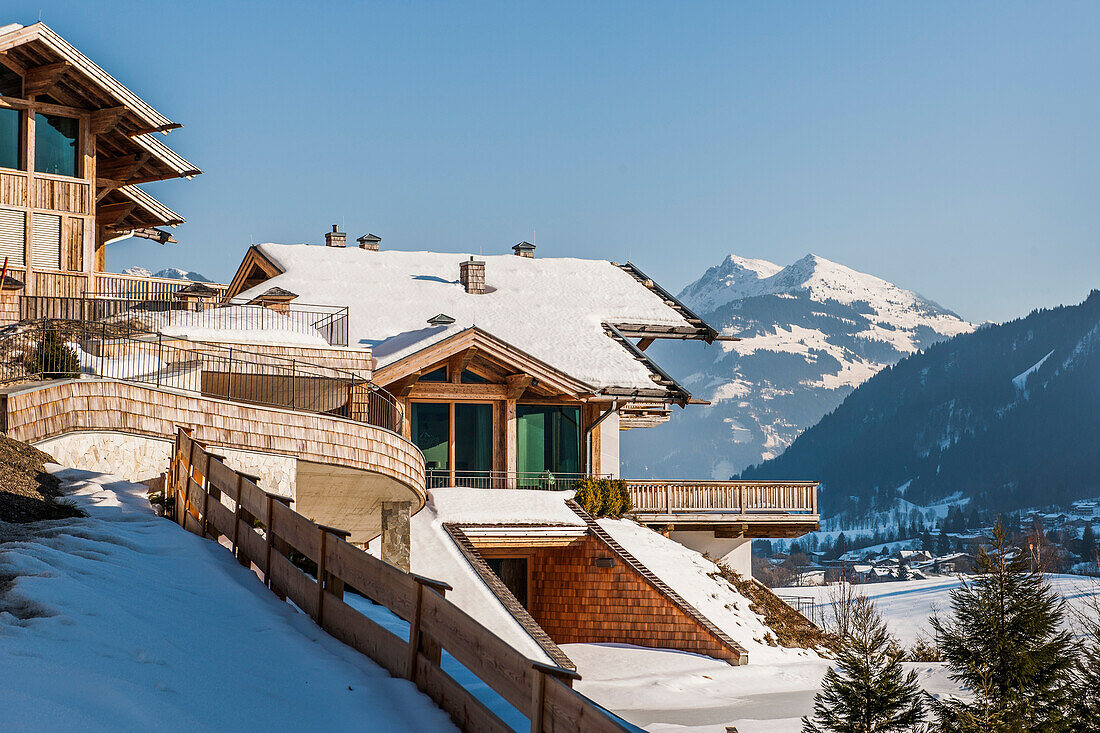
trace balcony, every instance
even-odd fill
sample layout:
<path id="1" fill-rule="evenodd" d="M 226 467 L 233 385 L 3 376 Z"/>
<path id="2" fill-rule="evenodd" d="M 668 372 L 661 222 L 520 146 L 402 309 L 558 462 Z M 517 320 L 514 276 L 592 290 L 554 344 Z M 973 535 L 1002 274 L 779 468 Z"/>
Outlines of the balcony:
<path id="1" fill-rule="evenodd" d="M 562 490 L 572 489 L 581 480 L 588 476 L 582 473 L 522 472 L 486 470 L 481 471 L 459 470 L 451 471 L 447 469 L 429 468 L 427 472 L 427 488 L 457 487 L 491 489 Z"/>
<path id="2" fill-rule="evenodd" d="M 626 480 L 633 507 L 632 516 L 641 523 L 657 528 L 679 531 L 714 531 L 717 537 L 765 537 L 776 538 L 795 537 L 818 529 L 820 518 L 817 505 L 817 482 L 715 481 L 696 481 Z"/>

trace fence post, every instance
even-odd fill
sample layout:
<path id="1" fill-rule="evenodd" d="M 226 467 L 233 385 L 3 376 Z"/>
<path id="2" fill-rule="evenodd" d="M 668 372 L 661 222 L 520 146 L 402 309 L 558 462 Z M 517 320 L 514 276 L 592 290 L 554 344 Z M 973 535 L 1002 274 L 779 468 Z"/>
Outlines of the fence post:
<path id="1" fill-rule="evenodd" d="M 529 714 L 530 720 L 530 729 L 531 733 L 542 733 L 544 724 L 545 702 L 546 677 L 545 673 L 536 666 L 535 670 L 532 693 L 532 706 Z"/>
<path id="2" fill-rule="evenodd" d="M 272 589 L 271 570 L 272 553 L 274 538 L 274 531 L 273 498 L 270 494 L 266 494 L 267 519 L 266 526 L 266 553 L 264 570 L 265 578 L 265 582 L 268 588 Z"/>
<path id="3" fill-rule="evenodd" d="M 406 674 L 407 679 L 415 684 L 417 676 L 417 662 L 420 644 L 420 633 L 424 585 L 417 580 L 413 616 L 410 622 Z"/>
<path id="4" fill-rule="evenodd" d="M 243 477 L 238 471 L 237 476 L 237 491 L 235 499 L 235 507 L 234 514 L 235 518 L 232 542 L 234 556 L 240 564 L 247 566 L 251 564 L 241 555 L 239 548 L 239 533 L 241 518 L 241 498 L 243 481 Z"/>
<path id="5" fill-rule="evenodd" d="M 191 475 L 193 467 L 195 440 L 191 438 L 188 460 L 188 464 L 186 473 L 183 479 L 184 485 L 184 492 L 182 510 L 180 513 L 180 523 L 182 528 L 186 529 L 186 517 L 189 511 L 188 509 L 191 479 Z"/>
<path id="6" fill-rule="evenodd" d="M 162 333 L 158 332 L 158 346 L 157 357 L 158 361 L 157 370 L 157 387 L 159 388 L 161 384 L 161 373 L 163 369 L 162 341 L 163 337 Z"/>
<path id="7" fill-rule="evenodd" d="M 323 618 L 325 583 L 327 540 L 328 533 L 324 527 L 319 528 L 320 533 L 319 550 L 317 565 L 317 607 L 315 620 L 318 625 L 324 627 Z"/>

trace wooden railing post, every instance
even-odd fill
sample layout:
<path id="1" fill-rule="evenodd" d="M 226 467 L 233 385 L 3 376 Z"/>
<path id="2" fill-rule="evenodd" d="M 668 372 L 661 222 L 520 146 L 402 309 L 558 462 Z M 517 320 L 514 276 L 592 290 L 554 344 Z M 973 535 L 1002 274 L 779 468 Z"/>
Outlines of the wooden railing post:
<path id="1" fill-rule="evenodd" d="M 540 669 L 538 665 L 534 665 L 535 673 L 532 688 L 532 698 L 531 709 L 529 713 L 531 733 L 542 733 L 544 724 L 545 706 L 546 676 L 544 672 Z"/>
<path id="2" fill-rule="evenodd" d="M 274 539 L 274 521 L 273 506 L 274 500 L 271 494 L 266 494 L 266 507 L 267 511 L 266 522 L 266 543 L 264 572 L 265 578 L 265 583 L 269 589 L 272 589 L 271 570 L 271 564 Z"/>
<path id="3" fill-rule="evenodd" d="M 328 533 L 325 528 L 319 527 L 320 538 L 319 543 L 319 551 L 317 563 L 317 607 L 315 620 L 319 625 L 323 627 L 323 617 L 325 586 L 326 563 L 327 541 Z"/>
<path id="4" fill-rule="evenodd" d="M 406 671 L 406 678 L 415 684 L 417 676 L 417 664 L 420 647 L 420 632 L 424 587 L 422 583 L 417 582 L 416 586 L 413 612 L 410 623 Z"/>

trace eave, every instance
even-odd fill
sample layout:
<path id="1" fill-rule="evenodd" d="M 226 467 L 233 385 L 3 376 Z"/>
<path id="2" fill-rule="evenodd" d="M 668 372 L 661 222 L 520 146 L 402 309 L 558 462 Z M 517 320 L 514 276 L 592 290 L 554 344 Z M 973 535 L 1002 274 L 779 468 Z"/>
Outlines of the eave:
<path id="1" fill-rule="evenodd" d="M 622 336 L 644 338 L 670 338 L 704 340 L 709 344 L 715 341 L 736 341 L 735 337 L 722 335 L 718 330 L 708 324 L 699 316 L 677 298 L 666 290 L 632 263 L 628 261 L 626 264 L 613 263 L 629 274 L 636 280 L 663 300 L 666 306 L 677 312 L 688 323 L 690 327 L 679 327 L 645 324 L 616 324 Z"/>

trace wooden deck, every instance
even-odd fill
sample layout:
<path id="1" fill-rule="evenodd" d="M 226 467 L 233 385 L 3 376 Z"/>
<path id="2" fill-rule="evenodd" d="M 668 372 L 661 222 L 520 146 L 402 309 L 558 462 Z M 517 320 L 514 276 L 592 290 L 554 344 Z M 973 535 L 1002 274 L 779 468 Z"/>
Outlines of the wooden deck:
<path id="1" fill-rule="evenodd" d="M 716 537 L 777 538 L 795 537 L 819 529 L 820 518 L 817 505 L 817 482 L 690 481 L 626 480 L 633 507 L 632 516 L 643 524 L 662 530 L 713 530 Z"/>

